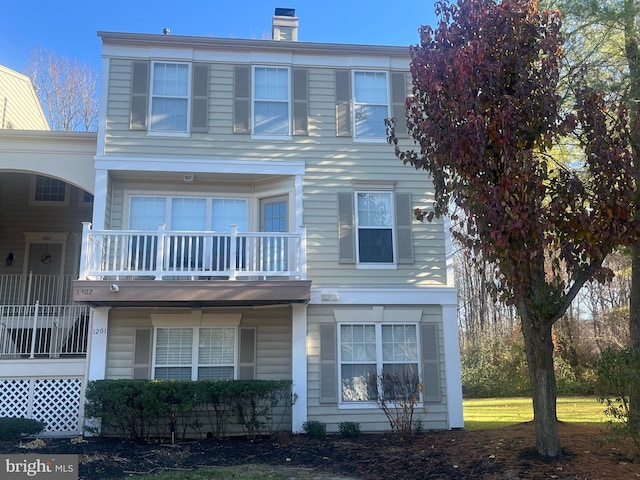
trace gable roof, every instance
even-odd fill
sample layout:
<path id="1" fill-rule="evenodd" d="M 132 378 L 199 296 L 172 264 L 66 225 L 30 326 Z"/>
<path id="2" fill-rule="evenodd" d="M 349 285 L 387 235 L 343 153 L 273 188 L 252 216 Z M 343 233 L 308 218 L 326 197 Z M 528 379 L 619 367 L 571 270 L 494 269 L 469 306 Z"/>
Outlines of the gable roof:
<path id="1" fill-rule="evenodd" d="M 0 129 L 29 130 L 50 130 L 49 125 L 32 83 L 29 77 L 0 64 Z"/>

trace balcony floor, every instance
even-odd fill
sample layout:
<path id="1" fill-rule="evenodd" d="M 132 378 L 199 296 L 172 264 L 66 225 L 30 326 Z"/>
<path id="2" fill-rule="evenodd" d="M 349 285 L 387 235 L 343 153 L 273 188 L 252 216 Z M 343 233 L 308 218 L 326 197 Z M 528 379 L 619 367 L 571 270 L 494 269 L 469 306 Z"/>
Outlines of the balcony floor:
<path id="1" fill-rule="evenodd" d="M 311 281 L 293 280 L 239 280 L 235 281 L 205 280 L 186 281 L 182 280 L 75 280 L 73 284 L 73 299 L 76 302 L 94 307 L 103 306 L 152 307 L 186 307 L 197 308 L 219 306 L 252 306 L 297 303 L 307 303 L 310 299 Z"/>

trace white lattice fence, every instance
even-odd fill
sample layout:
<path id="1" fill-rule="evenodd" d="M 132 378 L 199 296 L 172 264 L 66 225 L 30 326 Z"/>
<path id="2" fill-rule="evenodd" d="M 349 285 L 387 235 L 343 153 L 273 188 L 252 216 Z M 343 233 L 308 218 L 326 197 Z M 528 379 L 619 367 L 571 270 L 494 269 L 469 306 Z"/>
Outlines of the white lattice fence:
<path id="1" fill-rule="evenodd" d="M 82 389 L 82 378 L 40 378 L 38 379 L 0 379 L 0 416 L 10 416 L 31 418 L 44 422 L 47 426 L 43 433 L 48 435 L 67 434 L 80 434 L 80 413 Z"/>

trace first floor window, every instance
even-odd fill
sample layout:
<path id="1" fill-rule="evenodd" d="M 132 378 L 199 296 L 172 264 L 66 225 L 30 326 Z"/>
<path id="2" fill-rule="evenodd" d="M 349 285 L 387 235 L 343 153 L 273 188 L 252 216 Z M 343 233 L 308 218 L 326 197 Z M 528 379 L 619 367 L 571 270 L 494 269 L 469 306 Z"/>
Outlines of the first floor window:
<path id="1" fill-rule="evenodd" d="M 236 327 L 160 327 L 156 329 L 154 379 L 200 380 L 229 379 L 235 379 L 236 337 Z"/>
<path id="2" fill-rule="evenodd" d="M 340 380 L 341 402 L 376 402 L 379 395 L 392 395 L 405 392 L 393 392 L 395 381 L 404 384 L 418 385 L 419 381 L 418 343 L 417 324 L 342 324 L 339 328 Z"/>

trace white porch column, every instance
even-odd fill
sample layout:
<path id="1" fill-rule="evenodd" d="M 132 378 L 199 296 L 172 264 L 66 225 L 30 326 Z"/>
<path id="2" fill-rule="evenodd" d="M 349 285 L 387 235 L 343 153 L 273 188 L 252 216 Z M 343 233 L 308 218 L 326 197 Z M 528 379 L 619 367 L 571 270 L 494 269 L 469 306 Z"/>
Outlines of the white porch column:
<path id="1" fill-rule="evenodd" d="M 96 169 L 95 174 L 95 179 L 94 196 L 92 221 L 94 230 L 103 230 L 105 223 L 105 212 L 107 212 L 106 200 L 108 197 L 108 171 L 103 169 Z"/>
<path id="2" fill-rule="evenodd" d="M 297 396 L 297 400 L 292 409 L 292 429 L 293 433 L 301 433 L 303 423 L 307 421 L 307 391 L 308 387 L 307 382 L 307 304 L 292 304 L 292 371 L 293 391 Z"/>
<path id="3" fill-rule="evenodd" d="M 109 311 L 111 307 L 98 307 L 91 310 L 90 334 L 90 341 L 87 356 L 87 361 L 88 365 L 87 372 L 87 379 L 88 381 L 105 379 L 106 374 L 108 319 Z"/>
<path id="4" fill-rule="evenodd" d="M 457 319 L 457 305 L 442 305 L 443 319 L 444 354 L 445 358 L 446 378 L 446 388 L 448 419 L 448 427 L 451 429 L 464 427 L 462 389 L 459 341 Z"/>

